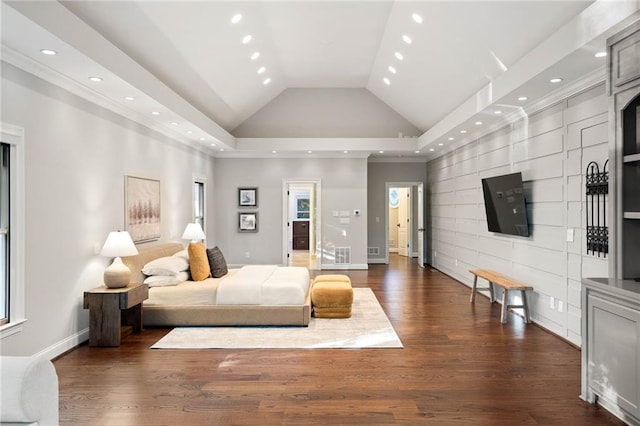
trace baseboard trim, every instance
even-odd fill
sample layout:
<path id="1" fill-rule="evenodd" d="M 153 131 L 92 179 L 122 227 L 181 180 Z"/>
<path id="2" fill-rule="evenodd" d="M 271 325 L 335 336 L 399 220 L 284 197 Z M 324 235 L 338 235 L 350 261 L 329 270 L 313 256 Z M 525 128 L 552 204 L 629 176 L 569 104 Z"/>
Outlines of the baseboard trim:
<path id="1" fill-rule="evenodd" d="M 387 264 L 388 262 L 383 258 L 371 258 L 367 259 L 368 264 Z"/>
<path id="2" fill-rule="evenodd" d="M 86 328 L 52 345 L 33 355 L 34 358 L 41 359 L 52 360 L 75 348 L 85 341 L 89 340 L 89 328 Z"/>
<path id="3" fill-rule="evenodd" d="M 327 264 L 322 264 L 321 266 L 322 270 L 367 270 L 368 268 L 368 264 L 349 264 L 345 265 Z"/>

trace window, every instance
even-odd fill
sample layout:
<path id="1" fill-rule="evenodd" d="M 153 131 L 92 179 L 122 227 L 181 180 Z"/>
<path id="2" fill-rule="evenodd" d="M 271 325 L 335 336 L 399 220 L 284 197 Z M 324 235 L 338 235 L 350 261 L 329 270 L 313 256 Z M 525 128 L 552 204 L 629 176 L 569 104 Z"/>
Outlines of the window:
<path id="1" fill-rule="evenodd" d="M 0 326 L 9 323 L 9 302 L 10 298 L 9 273 L 10 258 L 9 255 L 9 234 L 10 188 L 10 184 L 9 180 L 10 172 L 9 144 L 0 143 L 0 284 L 1 288 L 0 293 Z"/>
<path id="2" fill-rule="evenodd" d="M 194 181 L 194 222 L 198 224 L 205 230 L 204 217 L 205 213 L 204 202 L 204 182 L 200 181 Z"/>
<path id="3" fill-rule="evenodd" d="M 297 219 L 309 219 L 310 217 L 310 202 L 309 198 L 297 198 L 296 209 L 296 213 Z"/>
<path id="4" fill-rule="evenodd" d="M 0 339 L 22 331 L 22 325 L 25 321 L 24 244 L 24 217 L 25 205 L 24 182 L 24 129 L 0 123 Z"/>

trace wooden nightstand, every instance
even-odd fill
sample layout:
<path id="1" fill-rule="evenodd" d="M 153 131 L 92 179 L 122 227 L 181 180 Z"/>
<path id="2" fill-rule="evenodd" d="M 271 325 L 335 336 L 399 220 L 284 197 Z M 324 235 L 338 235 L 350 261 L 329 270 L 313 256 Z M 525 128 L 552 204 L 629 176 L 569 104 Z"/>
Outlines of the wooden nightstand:
<path id="1" fill-rule="evenodd" d="M 90 310 L 90 331 L 89 346 L 120 346 L 121 332 L 131 331 L 139 333 L 142 329 L 142 302 L 148 298 L 148 284 L 130 284 L 126 287 L 113 289 L 103 286 L 84 292 L 84 300 L 83 307 Z"/>

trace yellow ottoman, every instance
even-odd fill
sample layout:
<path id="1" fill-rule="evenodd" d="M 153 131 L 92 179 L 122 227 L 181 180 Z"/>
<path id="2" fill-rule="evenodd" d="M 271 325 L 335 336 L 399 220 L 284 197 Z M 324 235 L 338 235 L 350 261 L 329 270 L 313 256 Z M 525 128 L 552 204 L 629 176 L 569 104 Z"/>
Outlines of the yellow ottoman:
<path id="1" fill-rule="evenodd" d="M 311 294 L 314 316 L 318 318 L 347 318 L 351 317 L 351 309 L 353 301 L 353 291 L 349 277 L 339 274 L 322 275 L 315 278 L 312 285 Z"/>

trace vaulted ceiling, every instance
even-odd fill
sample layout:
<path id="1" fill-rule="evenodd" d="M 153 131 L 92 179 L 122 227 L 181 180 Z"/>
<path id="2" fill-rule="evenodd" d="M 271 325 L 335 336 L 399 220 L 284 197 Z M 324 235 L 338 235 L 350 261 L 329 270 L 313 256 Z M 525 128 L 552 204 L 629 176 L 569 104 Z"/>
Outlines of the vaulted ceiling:
<path id="1" fill-rule="evenodd" d="M 593 55 L 604 50 L 604 38 L 638 13 L 638 1 L 601 2 L 573 1 L 252 1 L 136 1 L 2 2 L 2 59 L 73 90 L 139 122 L 217 155 L 269 152 L 277 145 L 279 152 L 306 152 L 308 147 L 335 152 L 351 149 L 368 154 L 386 150 L 386 155 L 413 152 L 429 157 L 443 152 L 438 145 L 455 133 L 459 142 L 474 135 L 460 137 L 459 129 L 481 122 L 488 129 L 496 119 L 494 109 L 519 109 L 558 89 L 548 79 L 562 76 L 564 85 L 591 72 L 603 69 L 604 60 Z M 234 137 L 234 130 L 272 102 L 287 89 L 365 89 L 418 129 L 421 137 L 408 142 L 384 136 L 370 145 L 345 138 L 334 145 L 306 139 L 248 141 Z M 42 55 L 41 48 L 58 52 L 54 56 Z M 88 80 L 90 76 L 102 77 L 101 83 Z"/>

